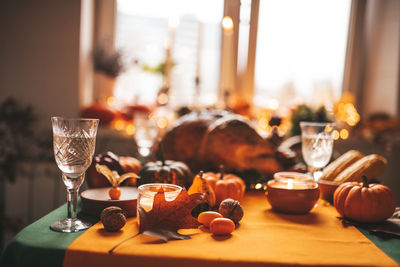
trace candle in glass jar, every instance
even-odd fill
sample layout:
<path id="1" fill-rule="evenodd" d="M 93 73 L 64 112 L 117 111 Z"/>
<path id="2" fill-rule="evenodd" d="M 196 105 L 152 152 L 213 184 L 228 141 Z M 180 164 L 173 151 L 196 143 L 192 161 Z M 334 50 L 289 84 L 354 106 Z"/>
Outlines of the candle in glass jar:
<path id="1" fill-rule="evenodd" d="M 159 189 L 158 187 L 157 191 L 148 191 L 141 195 L 139 201 L 139 205 L 147 212 L 151 210 L 153 205 L 154 199 L 154 197 L 157 193 Z M 177 197 L 181 190 L 182 189 L 177 189 L 179 190 L 169 192 L 167 191 L 164 192 L 165 200 L 168 201 L 172 201 Z"/>
<path id="2" fill-rule="evenodd" d="M 152 209 L 155 195 L 158 193 L 161 188 L 164 190 L 164 194 L 166 202 L 167 201 L 173 201 L 179 194 L 182 190 L 182 187 L 176 185 L 168 184 L 146 184 L 138 187 L 139 196 L 138 197 L 138 206 L 142 207 L 146 212 L 150 211 Z"/>

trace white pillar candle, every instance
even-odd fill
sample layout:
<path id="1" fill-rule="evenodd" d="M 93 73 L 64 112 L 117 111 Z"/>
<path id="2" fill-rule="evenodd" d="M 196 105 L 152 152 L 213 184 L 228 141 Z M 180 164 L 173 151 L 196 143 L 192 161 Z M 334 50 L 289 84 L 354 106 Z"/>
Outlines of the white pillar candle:
<path id="1" fill-rule="evenodd" d="M 231 93 L 234 88 L 234 78 L 235 74 L 234 57 L 234 27 L 232 19 L 228 16 L 225 16 L 222 21 L 223 37 L 222 41 L 221 72 L 221 81 L 220 96 L 224 101 L 225 94 L 226 92 Z"/>

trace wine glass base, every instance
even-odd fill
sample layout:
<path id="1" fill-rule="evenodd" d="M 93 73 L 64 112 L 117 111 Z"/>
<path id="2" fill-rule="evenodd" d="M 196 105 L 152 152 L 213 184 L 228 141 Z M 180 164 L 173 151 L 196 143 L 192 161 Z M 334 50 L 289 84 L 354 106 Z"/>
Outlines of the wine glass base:
<path id="1" fill-rule="evenodd" d="M 319 181 L 323 174 L 322 170 L 318 170 L 313 173 L 313 177 L 314 181 L 318 182 Z"/>
<path id="2" fill-rule="evenodd" d="M 86 222 L 78 219 L 64 219 L 66 220 L 58 221 L 50 225 L 50 227 L 53 231 L 70 233 L 74 232 L 78 232 L 89 228 L 93 225 L 91 224 Z"/>

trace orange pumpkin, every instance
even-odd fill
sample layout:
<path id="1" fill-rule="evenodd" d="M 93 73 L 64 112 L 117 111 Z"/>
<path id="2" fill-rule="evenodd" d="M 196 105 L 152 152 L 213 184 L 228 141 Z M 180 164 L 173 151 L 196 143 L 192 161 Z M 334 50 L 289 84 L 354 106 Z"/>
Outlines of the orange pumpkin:
<path id="1" fill-rule="evenodd" d="M 239 177 L 233 174 L 225 174 L 222 169 L 220 173 L 206 172 L 203 176 L 207 182 L 212 188 L 215 193 L 216 199 L 216 203 L 217 205 L 227 198 L 231 198 L 235 200 L 241 201 L 244 195 L 245 191 L 245 184 L 243 180 Z"/>
<path id="2" fill-rule="evenodd" d="M 334 205 L 339 213 L 344 217 L 360 222 L 367 223 L 374 223 L 383 221 L 392 216 L 395 210 L 396 202 L 392 191 L 386 186 L 379 184 L 368 184 L 367 178 L 363 175 L 363 183 L 351 182 L 344 183 L 339 186 L 334 193 Z"/>

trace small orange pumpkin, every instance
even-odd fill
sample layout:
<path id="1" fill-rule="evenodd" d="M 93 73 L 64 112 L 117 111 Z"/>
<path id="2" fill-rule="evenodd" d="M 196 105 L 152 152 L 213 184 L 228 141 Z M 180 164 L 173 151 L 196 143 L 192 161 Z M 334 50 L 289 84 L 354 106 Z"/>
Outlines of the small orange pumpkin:
<path id="1" fill-rule="evenodd" d="M 363 175 L 363 183 L 351 182 L 344 183 L 339 186 L 334 193 L 334 205 L 339 213 L 344 217 L 360 222 L 367 223 L 374 223 L 383 221 L 392 216 L 395 210 L 396 203 L 395 198 L 391 190 L 386 186 L 379 184 L 368 184 L 367 178 Z"/>
<path id="2" fill-rule="evenodd" d="M 221 167 L 220 173 L 216 173 L 210 172 L 204 173 L 203 177 L 205 178 L 207 182 L 212 188 L 215 193 L 216 201 L 217 205 L 227 198 L 231 198 L 235 200 L 241 201 L 244 195 L 245 191 L 245 184 L 243 180 L 239 177 L 233 174 L 225 174 L 223 168 Z"/>

